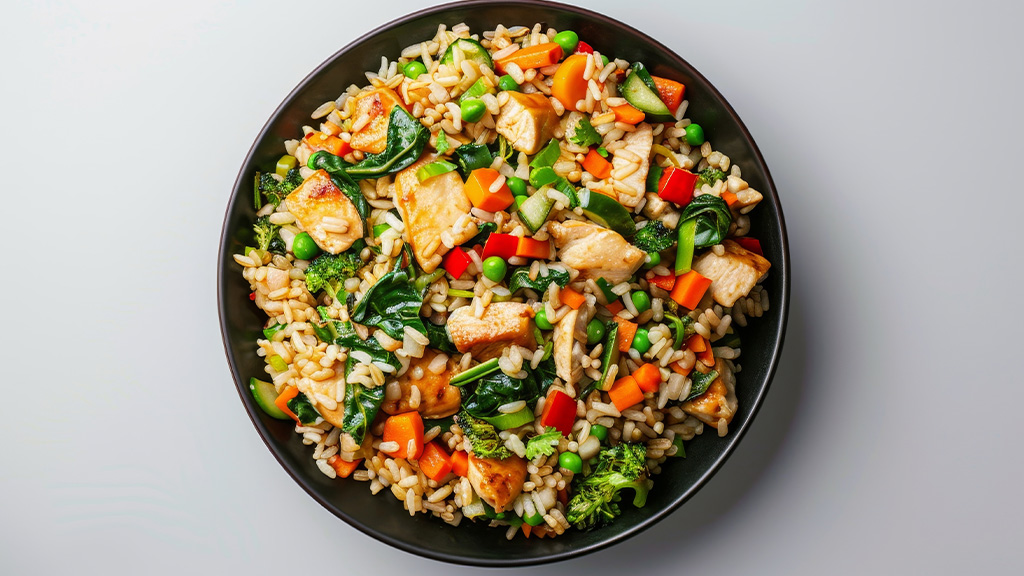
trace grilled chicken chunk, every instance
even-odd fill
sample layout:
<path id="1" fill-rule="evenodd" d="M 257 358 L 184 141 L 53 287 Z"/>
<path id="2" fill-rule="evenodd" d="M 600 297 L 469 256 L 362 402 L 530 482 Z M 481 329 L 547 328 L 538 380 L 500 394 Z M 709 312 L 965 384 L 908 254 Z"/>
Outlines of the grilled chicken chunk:
<path id="1" fill-rule="evenodd" d="M 415 174 L 419 168 L 436 160 L 436 156 L 428 154 L 398 174 L 395 180 L 395 202 L 406 228 L 404 238 L 410 243 L 417 261 L 424 272 L 429 273 L 435 270 L 442 260 L 438 249 L 441 245 L 440 234 L 450 229 L 461 216 L 469 213 L 472 207 L 461 178 L 455 171 L 433 177 L 421 183 Z"/>
<path id="2" fill-rule="evenodd" d="M 710 291 L 715 301 L 725 307 L 732 307 L 738 299 L 747 295 L 761 277 L 767 273 L 771 265 L 765 258 L 747 250 L 732 240 L 724 240 L 725 255 L 719 256 L 709 250 L 693 261 L 692 269 L 712 280 Z"/>
<path id="3" fill-rule="evenodd" d="M 725 420 L 726 424 L 730 423 L 738 407 L 738 400 L 735 394 L 735 380 L 729 363 L 722 359 L 718 359 L 715 368 L 719 375 L 711 384 L 705 393 L 695 399 L 681 403 L 680 407 L 683 411 L 712 426 L 718 426 L 720 420 Z"/>
<path id="4" fill-rule="evenodd" d="M 495 127 L 496 131 L 507 139 L 515 150 L 531 155 L 537 153 L 551 138 L 559 119 L 547 97 L 540 93 L 525 94 L 518 92 L 503 92 L 509 96 L 496 118 Z"/>
<path id="5" fill-rule="evenodd" d="M 482 500 L 499 512 L 504 511 L 520 494 L 527 475 L 527 462 L 519 457 L 514 455 L 503 460 L 487 458 L 483 460 L 470 453 L 468 461 L 468 477 L 474 489 Z"/>
<path id="6" fill-rule="evenodd" d="M 332 254 L 338 254 L 349 248 L 358 239 L 363 237 L 363 225 L 362 220 L 354 205 L 342 191 L 335 185 L 326 171 L 319 169 L 288 195 L 285 201 L 289 211 L 320 248 Z"/>
<path id="7" fill-rule="evenodd" d="M 567 386 L 574 386 L 582 374 L 583 370 L 578 358 L 574 358 L 573 353 L 574 344 L 577 340 L 586 341 L 586 327 L 588 320 L 585 314 L 581 314 L 579 310 L 573 310 L 565 315 L 554 327 L 553 336 L 553 347 L 552 351 L 556 369 L 556 375 L 563 380 Z"/>
<path id="8" fill-rule="evenodd" d="M 386 414 L 397 414 L 412 411 L 411 400 L 413 388 L 418 389 L 420 398 L 417 410 L 423 418 L 433 419 L 449 417 L 457 412 L 461 403 L 461 393 L 458 388 L 448 385 L 454 373 L 453 364 L 450 359 L 442 373 L 436 375 L 429 371 L 428 366 L 439 353 L 428 349 L 422 358 L 413 359 L 409 370 L 397 380 L 403 394 L 396 400 L 386 400 L 381 407 Z M 412 375 L 416 367 L 422 368 L 423 374 L 421 379 L 415 379 Z"/>
<path id="9" fill-rule="evenodd" d="M 628 280 L 645 260 L 645 253 L 627 242 L 621 235 L 616 232 L 593 223 L 569 220 L 561 223 L 549 222 L 548 229 L 556 244 L 559 259 L 568 266 L 581 272 L 581 278 L 605 278 L 608 282 L 615 284 Z"/>
<path id="10" fill-rule="evenodd" d="M 404 108 L 397 94 L 389 88 L 382 87 L 365 92 L 353 97 L 353 112 L 351 117 L 355 123 L 365 114 L 370 121 L 352 135 L 350 143 L 353 149 L 369 153 L 378 154 L 386 150 L 387 140 L 387 134 L 391 112 L 396 105 Z"/>
<path id="11" fill-rule="evenodd" d="M 492 302 L 485 310 L 482 318 L 477 318 L 473 315 L 472 306 L 465 306 L 454 311 L 449 317 L 447 325 L 452 341 L 461 353 L 471 352 L 475 360 L 485 360 L 500 356 L 504 348 L 511 345 L 518 345 L 532 349 L 536 344 L 530 325 L 530 320 L 533 316 L 533 309 L 526 304 L 514 302 Z"/>
<path id="12" fill-rule="evenodd" d="M 626 145 L 614 153 L 612 160 L 613 171 L 639 162 L 639 168 L 619 181 L 635 191 L 635 194 L 629 194 L 617 189 L 619 203 L 629 207 L 635 207 L 644 196 L 646 188 L 646 181 L 650 165 L 649 158 L 653 143 L 653 133 L 651 125 L 646 123 L 640 123 L 634 132 L 626 133 L 622 139 Z"/>

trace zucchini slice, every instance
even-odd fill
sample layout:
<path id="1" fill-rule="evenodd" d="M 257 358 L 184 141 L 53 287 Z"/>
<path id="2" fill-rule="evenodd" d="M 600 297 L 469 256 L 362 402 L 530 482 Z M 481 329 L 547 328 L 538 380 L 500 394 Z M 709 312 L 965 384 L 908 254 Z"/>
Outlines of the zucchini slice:
<path id="1" fill-rule="evenodd" d="M 450 65 L 454 63 L 454 47 L 457 46 L 461 49 L 466 58 L 475 62 L 481 65 L 485 65 L 489 68 L 493 69 L 493 62 L 487 49 L 474 40 L 466 38 L 460 38 L 451 44 L 445 52 L 441 60 L 442 64 Z"/>
<path id="2" fill-rule="evenodd" d="M 641 62 L 635 62 L 631 68 L 630 72 L 621 86 L 620 91 L 623 97 L 633 106 L 645 113 L 647 120 L 654 122 L 668 122 L 676 120 L 667 106 L 661 99 L 653 80 Z"/>
<path id="3" fill-rule="evenodd" d="M 544 186 L 524 201 L 519 208 L 520 217 L 526 225 L 530 228 L 531 232 L 536 232 L 547 220 L 549 214 L 555 202 L 547 196 L 548 187 Z"/>
<path id="4" fill-rule="evenodd" d="M 252 377 L 249 383 L 249 389 L 258 406 L 266 413 L 275 419 L 286 420 L 291 418 L 276 406 L 275 401 L 277 397 L 277 393 L 274 384 Z"/>

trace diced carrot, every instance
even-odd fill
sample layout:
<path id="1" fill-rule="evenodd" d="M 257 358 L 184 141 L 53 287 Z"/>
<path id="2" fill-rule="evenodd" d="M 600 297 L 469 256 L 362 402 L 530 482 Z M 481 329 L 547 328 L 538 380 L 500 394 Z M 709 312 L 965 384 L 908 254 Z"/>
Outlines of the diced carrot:
<path id="1" fill-rule="evenodd" d="M 351 462 L 345 461 L 336 454 L 328 459 L 328 464 L 332 466 L 339 477 L 348 478 L 359 466 L 363 459 L 357 459 Z"/>
<path id="2" fill-rule="evenodd" d="M 670 295 L 673 300 L 678 304 L 691 310 L 696 308 L 710 285 L 712 281 L 694 270 L 690 271 L 678 277 L 675 285 Z"/>
<path id="3" fill-rule="evenodd" d="M 619 106 L 612 106 L 611 109 L 614 112 L 616 121 L 634 125 L 638 124 L 644 120 L 646 114 L 629 104 L 624 104 Z"/>
<path id="4" fill-rule="evenodd" d="M 567 305 L 576 311 L 578 309 L 587 301 L 584 295 L 568 287 L 567 287 L 560 290 L 560 297 L 562 304 Z"/>
<path id="5" fill-rule="evenodd" d="M 472 204 L 476 207 L 489 212 L 501 211 L 511 205 L 514 201 L 511 191 L 505 183 L 493 194 L 490 190 L 491 185 L 501 176 L 496 170 L 489 168 L 480 168 L 473 171 L 467 181 L 464 189 Z"/>
<path id="6" fill-rule="evenodd" d="M 672 114 L 676 111 L 682 102 L 685 91 L 685 86 L 678 82 L 660 77 L 652 76 L 654 82 L 660 97 Z"/>
<path id="7" fill-rule="evenodd" d="M 733 192 L 726 191 L 721 194 L 721 199 L 725 201 L 729 207 L 732 207 L 738 200 L 737 196 Z"/>
<path id="8" fill-rule="evenodd" d="M 420 457 L 424 447 L 423 439 L 424 433 L 422 418 L 418 412 L 413 411 L 391 416 L 386 420 L 383 433 L 383 442 L 396 442 L 398 446 L 397 450 L 390 452 L 389 456 L 396 458 L 416 459 Z M 413 443 L 410 452 L 410 441 Z"/>
<path id="9" fill-rule="evenodd" d="M 607 179 L 611 174 L 612 168 L 612 164 L 598 153 L 595 149 L 591 149 L 585 158 L 582 167 L 589 173 L 599 179 Z"/>
<path id="10" fill-rule="evenodd" d="M 676 280 L 676 275 L 671 275 L 659 276 L 654 276 L 648 280 L 648 282 L 666 291 L 671 291 L 675 284 Z"/>
<path id="11" fill-rule="evenodd" d="M 565 59 L 559 66 L 553 77 L 551 89 L 551 94 L 569 111 L 575 111 L 577 102 L 586 98 L 588 87 L 588 80 L 584 78 L 588 58 L 587 54 L 574 54 Z"/>
<path id="12" fill-rule="evenodd" d="M 433 441 L 425 445 L 423 451 L 418 460 L 420 470 L 429 478 L 437 482 L 441 482 L 453 469 L 453 459 L 437 442 Z"/>
<path id="13" fill-rule="evenodd" d="M 620 412 L 643 401 L 643 392 L 633 376 L 626 376 L 614 382 L 612 387 L 607 393 L 611 401 Z"/>
<path id="14" fill-rule="evenodd" d="M 297 387 L 288 385 L 281 392 L 274 402 L 277 407 L 297 422 L 299 422 L 299 418 L 297 416 L 287 405 L 288 401 L 296 397 L 299 393 Z"/>
<path id="15" fill-rule="evenodd" d="M 530 525 L 525 522 L 523 522 L 521 526 L 521 529 L 526 538 L 529 539 L 531 534 L 531 525 Z"/>
<path id="16" fill-rule="evenodd" d="M 341 127 L 334 123 L 330 121 L 326 121 L 322 124 L 323 132 L 332 136 L 338 136 L 342 131 Z"/>
<path id="17" fill-rule="evenodd" d="M 452 472 L 461 477 L 468 477 L 468 453 L 461 450 L 457 450 L 452 455 Z"/>
<path id="18" fill-rule="evenodd" d="M 628 352 L 638 328 L 638 324 L 624 319 L 616 315 L 613 320 L 618 324 L 617 338 L 618 348 L 620 352 Z"/>
<path id="19" fill-rule="evenodd" d="M 712 367 L 715 365 L 715 360 L 712 347 L 711 347 L 709 342 L 706 346 L 705 351 L 697 354 L 697 360 L 704 364 L 705 366 Z"/>
<path id="20" fill-rule="evenodd" d="M 692 371 L 692 366 L 688 369 L 683 368 L 680 362 L 678 361 L 670 364 L 670 368 L 676 373 L 686 376 Z"/>
<path id="21" fill-rule="evenodd" d="M 610 303 L 605 307 L 615 316 L 625 308 L 623 304 L 620 300 L 616 300 Z"/>
<path id="22" fill-rule="evenodd" d="M 515 255 L 521 257 L 527 258 L 548 259 L 551 254 L 550 240 L 546 240 L 542 241 L 527 237 L 523 237 L 519 239 Z"/>
<path id="23" fill-rule="evenodd" d="M 650 363 L 646 363 L 631 374 L 636 381 L 639 387 L 645 392 L 651 392 L 653 393 L 658 391 L 662 380 L 661 373 L 657 365 Z"/>
<path id="24" fill-rule="evenodd" d="M 563 504 L 563 506 L 568 506 L 568 495 L 567 490 L 563 488 L 563 489 L 557 491 L 556 496 L 557 496 L 557 500 Z"/>
<path id="25" fill-rule="evenodd" d="M 700 334 L 693 334 L 685 340 L 684 347 L 687 349 L 695 353 L 695 354 L 703 352 L 707 349 L 706 342 Z"/>
<path id="26" fill-rule="evenodd" d="M 306 135 L 304 139 L 305 143 L 314 151 L 326 151 L 336 156 L 344 156 L 353 150 L 349 143 L 333 135 L 317 131 L 313 131 Z"/>
<path id="27" fill-rule="evenodd" d="M 514 63 L 523 70 L 534 68 L 540 68 L 557 64 L 562 57 L 562 48 L 558 43 L 548 42 L 520 49 L 510 55 L 495 62 L 497 70 L 503 74 L 507 73 L 505 67 L 509 64 Z"/>

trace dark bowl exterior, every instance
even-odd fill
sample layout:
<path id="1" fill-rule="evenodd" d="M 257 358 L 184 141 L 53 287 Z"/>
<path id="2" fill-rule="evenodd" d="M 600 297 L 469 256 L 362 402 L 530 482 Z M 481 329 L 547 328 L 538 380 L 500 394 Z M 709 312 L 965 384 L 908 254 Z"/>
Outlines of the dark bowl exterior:
<path id="1" fill-rule="evenodd" d="M 261 131 L 242 166 L 229 201 L 223 227 L 218 264 L 218 304 L 225 351 L 239 395 L 258 432 L 275 457 L 300 486 L 329 511 L 366 534 L 406 551 L 442 561 L 479 566 L 517 566 L 556 561 L 582 555 L 621 541 L 653 525 L 687 500 L 717 471 L 746 432 L 767 391 L 782 349 L 789 299 L 789 255 L 783 215 L 771 177 L 752 138 L 730 105 L 692 66 L 658 42 L 622 23 L 578 7 L 533 0 L 506 2 L 475 0 L 429 8 L 382 26 L 345 47 L 316 69 L 285 99 Z M 293 138 L 318 104 L 338 96 L 349 83 L 364 84 L 363 71 L 378 69 L 381 54 L 393 58 L 414 39 L 432 37 L 439 23 L 453 24 L 464 21 L 475 31 L 493 29 L 498 23 L 531 25 L 537 21 L 559 29 L 572 29 L 602 52 L 632 61 L 642 60 L 654 74 L 675 79 L 685 83 L 689 117 L 701 124 L 719 149 L 727 152 L 751 186 L 763 192 L 764 200 L 752 214 L 752 236 L 758 238 L 773 268 L 766 282 L 772 304 L 768 313 L 742 330 L 744 371 L 737 378 L 740 409 L 724 439 L 711 432 L 688 443 L 686 459 L 671 459 L 657 478 L 644 509 L 623 505 L 623 515 L 612 525 L 589 532 L 570 531 L 557 539 L 504 539 L 504 531 L 465 522 L 456 529 L 425 515 L 410 517 L 396 499 L 385 495 L 371 496 L 364 482 L 330 480 L 317 470 L 310 453 L 288 423 L 271 419 L 258 408 L 247 390 L 248 378 L 265 376 L 254 344 L 266 318 L 249 300 L 249 290 L 231 256 L 251 241 L 253 174 L 258 169 L 269 169 L 283 152 L 282 140 Z"/>

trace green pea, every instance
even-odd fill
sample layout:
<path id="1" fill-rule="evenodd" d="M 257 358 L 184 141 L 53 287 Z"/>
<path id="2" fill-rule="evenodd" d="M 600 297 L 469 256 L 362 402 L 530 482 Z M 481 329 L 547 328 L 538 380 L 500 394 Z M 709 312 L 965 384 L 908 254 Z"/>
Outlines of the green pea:
<path id="1" fill-rule="evenodd" d="M 555 327 L 548 321 L 546 310 L 543 306 L 535 315 L 535 322 L 538 328 L 545 330 L 551 330 Z"/>
<path id="2" fill-rule="evenodd" d="M 591 425 L 590 435 L 598 438 L 602 443 L 606 440 L 608 435 L 608 431 L 607 427 L 597 424 Z"/>
<path id="3" fill-rule="evenodd" d="M 643 266 L 646 269 L 650 269 L 655 267 L 659 265 L 661 261 L 660 253 L 649 253 L 647 262 L 646 260 Z"/>
<path id="4" fill-rule="evenodd" d="M 498 86 L 500 90 L 505 91 L 518 91 L 520 87 L 519 85 L 511 76 L 506 74 L 500 77 L 498 81 Z"/>
<path id="5" fill-rule="evenodd" d="M 559 457 L 559 466 L 569 470 L 576 474 L 582 473 L 582 467 L 583 463 L 581 458 L 578 454 L 571 452 L 562 452 Z"/>
<path id="6" fill-rule="evenodd" d="M 639 328 L 634 336 L 631 347 L 635 349 L 642 354 L 647 353 L 651 346 L 647 329 Z"/>
<path id="7" fill-rule="evenodd" d="M 303 232 L 295 236 L 293 243 L 293 252 L 297 258 L 304 260 L 310 260 L 320 254 L 321 250 L 308 233 Z"/>
<path id="8" fill-rule="evenodd" d="M 697 146 L 702 145 L 705 141 L 704 131 L 700 125 L 692 123 L 685 128 L 685 141 L 691 146 Z"/>
<path id="9" fill-rule="evenodd" d="M 465 122 L 476 122 L 483 118 L 486 108 L 485 104 L 480 99 L 468 99 L 463 101 L 460 105 L 462 116 L 462 120 Z"/>
<path id="10" fill-rule="evenodd" d="M 525 203 L 528 198 L 528 196 L 523 195 L 525 196 L 514 196 L 515 203 L 516 205 L 516 209 L 517 209 L 521 208 L 522 204 Z"/>
<path id="11" fill-rule="evenodd" d="M 596 319 L 592 319 L 587 326 L 587 341 L 589 345 L 593 345 L 600 341 L 604 338 L 606 330 L 604 323 Z"/>
<path id="12" fill-rule="evenodd" d="M 607 66 L 608 65 L 610 61 L 608 57 L 602 54 L 601 56 L 602 60 L 603 66 Z"/>
<path id="13" fill-rule="evenodd" d="M 406 64 L 404 68 L 404 74 L 411 79 L 416 79 L 420 75 L 427 72 L 426 66 L 421 62 L 417 60 Z"/>
<path id="14" fill-rule="evenodd" d="M 638 312 L 643 313 L 651 308 L 651 302 L 647 293 L 638 291 L 631 294 L 631 299 Z"/>
<path id="15" fill-rule="evenodd" d="M 553 41 L 561 46 L 564 54 L 571 54 L 577 47 L 579 40 L 578 34 L 572 31 L 567 30 L 558 33 L 554 36 Z"/>
<path id="16" fill-rule="evenodd" d="M 527 196 L 527 185 L 526 181 L 520 178 L 514 176 L 506 179 L 506 184 L 514 196 Z"/>
<path id="17" fill-rule="evenodd" d="M 507 269 L 507 264 L 503 259 L 497 256 L 492 256 L 483 261 L 483 275 L 494 282 L 500 282 L 504 279 Z"/>

